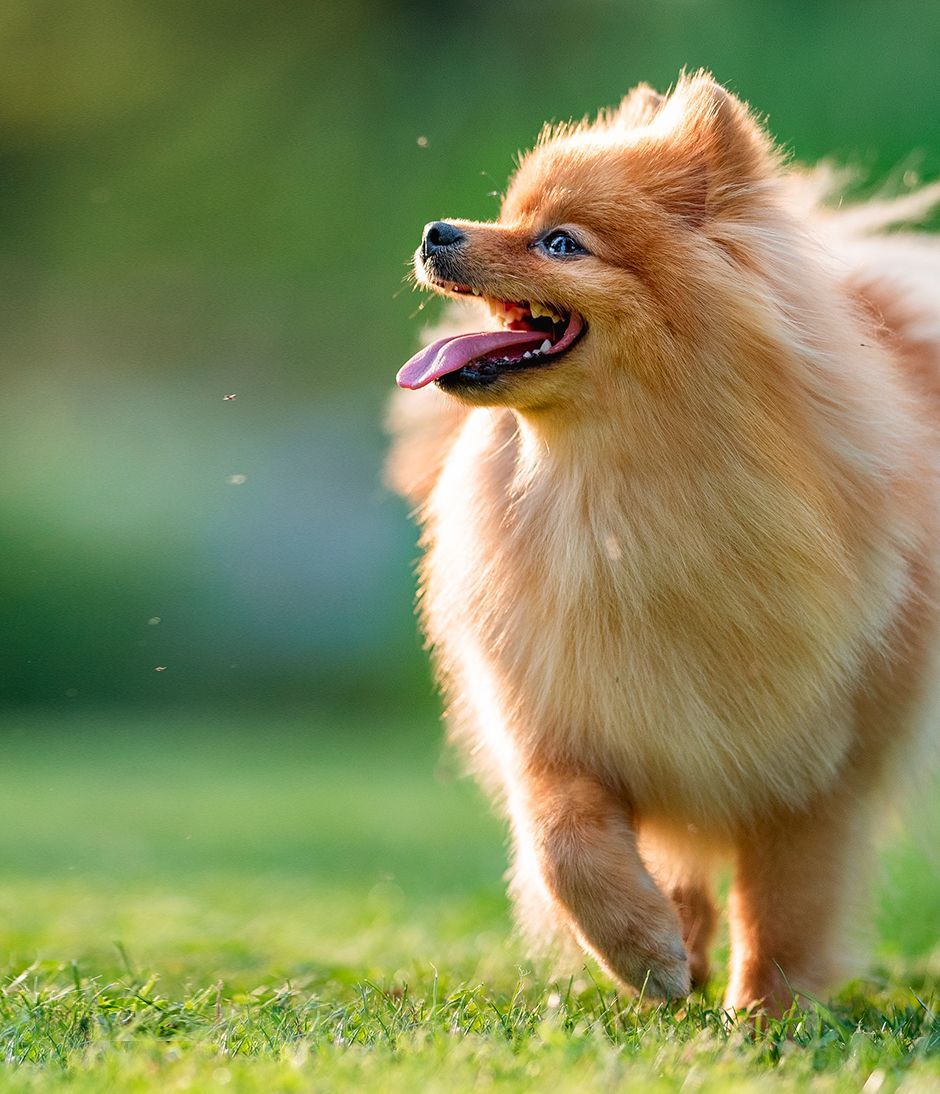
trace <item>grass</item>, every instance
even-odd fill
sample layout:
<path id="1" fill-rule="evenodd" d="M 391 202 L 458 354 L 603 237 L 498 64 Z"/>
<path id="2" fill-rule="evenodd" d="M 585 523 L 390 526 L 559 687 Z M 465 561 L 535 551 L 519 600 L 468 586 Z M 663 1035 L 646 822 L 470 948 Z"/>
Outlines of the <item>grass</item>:
<path id="1" fill-rule="evenodd" d="M 833 1002 L 754 1028 L 729 1022 L 717 1007 L 718 989 L 670 1007 L 620 1000 L 595 968 L 576 968 L 572 977 L 553 980 L 512 940 L 501 878 L 504 862 L 501 831 L 471 786 L 441 763 L 435 727 L 248 720 L 222 726 L 198 719 L 148 723 L 90 718 L 30 720 L 7 726 L 0 785 L 0 1089 L 41 1091 L 431 1089 L 653 1089 L 731 1090 L 752 1088 L 886 1091 L 940 1089 L 940 1034 L 936 1022 L 940 880 L 928 849 L 940 827 L 925 819 L 919 842 L 894 838 L 886 853 L 872 978 L 851 985 Z"/>

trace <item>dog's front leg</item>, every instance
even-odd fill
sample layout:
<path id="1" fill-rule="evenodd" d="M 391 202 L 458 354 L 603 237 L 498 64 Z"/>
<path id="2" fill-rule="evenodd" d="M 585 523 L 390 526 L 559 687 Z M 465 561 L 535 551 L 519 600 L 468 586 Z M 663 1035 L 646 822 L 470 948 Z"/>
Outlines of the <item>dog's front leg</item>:
<path id="1" fill-rule="evenodd" d="M 733 961 L 725 1005 L 735 1010 L 760 1003 L 773 1015 L 783 1014 L 800 993 L 812 1000 L 848 971 L 851 932 L 847 931 L 867 876 L 866 861 L 871 855 L 862 793 L 857 796 L 851 783 L 845 784 L 829 797 L 821 796 L 804 811 L 795 811 L 754 823 L 737 841 L 735 878 L 729 906 Z"/>
<path id="2" fill-rule="evenodd" d="M 690 988 L 689 966 L 674 906 L 658 889 L 642 861 L 625 804 L 597 777 L 557 766 L 526 770 L 516 805 L 518 836 L 527 843 L 552 902 L 579 940 L 617 980 L 643 990 L 650 996 L 667 999 L 686 995 Z"/>

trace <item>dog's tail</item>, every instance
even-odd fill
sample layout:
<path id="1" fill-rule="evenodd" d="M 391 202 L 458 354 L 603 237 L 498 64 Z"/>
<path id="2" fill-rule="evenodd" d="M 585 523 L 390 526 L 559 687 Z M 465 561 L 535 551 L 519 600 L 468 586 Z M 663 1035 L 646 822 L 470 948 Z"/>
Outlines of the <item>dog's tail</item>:
<path id="1" fill-rule="evenodd" d="M 940 180 L 895 195 L 885 190 L 866 200 L 846 200 L 845 195 L 857 181 L 857 172 L 824 162 L 811 168 L 792 170 L 787 179 L 794 206 L 826 225 L 829 233 L 846 238 L 863 238 L 885 233 L 889 229 L 920 224 L 932 215 L 940 204 Z"/>
<path id="2" fill-rule="evenodd" d="M 826 248 L 838 265 L 838 273 L 850 294 L 875 323 L 909 377 L 914 390 L 931 400 L 940 421 L 940 235 L 911 227 L 928 219 L 940 204 L 940 181 L 892 197 L 883 195 L 855 203 L 833 204 L 848 179 L 829 168 L 819 168 L 795 180 L 802 200 L 815 206 L 806 210 Z"/>

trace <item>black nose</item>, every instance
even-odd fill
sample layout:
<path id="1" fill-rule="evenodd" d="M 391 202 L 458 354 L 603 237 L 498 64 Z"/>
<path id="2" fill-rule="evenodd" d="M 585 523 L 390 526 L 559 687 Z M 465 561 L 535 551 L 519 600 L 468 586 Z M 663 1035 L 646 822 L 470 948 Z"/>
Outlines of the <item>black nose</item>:
<path id="1" fill-rule="evenodd" d="M 422 252 L 424 256 L 428 257 L 446 248 L 457 245 L 465 239 L 464 234 L 455 226 L 446 222 L 440 221 L 428 224 L 425 228 L 422 240 Z"/>

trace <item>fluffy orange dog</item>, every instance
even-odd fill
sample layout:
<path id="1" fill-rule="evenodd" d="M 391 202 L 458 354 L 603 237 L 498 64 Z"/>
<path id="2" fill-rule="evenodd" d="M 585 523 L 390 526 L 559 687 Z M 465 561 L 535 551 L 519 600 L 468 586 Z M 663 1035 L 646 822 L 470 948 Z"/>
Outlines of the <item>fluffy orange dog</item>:
<path id="1" fill-rule="evenodd" d="M 423 527 L 422 607 L 457 736 L 510 816 L 514 845 L 513 887 L 523 922 L 539 937 L 549 930 L 571 933 L 618 980 L 659 996 L 679 997 L 706 977 L 715 912 L 710 877 L 723 858 L 732 859 L 730 1006 L 787 1007 L 796 992 L 823 992 L 845 969 L 847 924 L 866 864 L 878 801 L 929 720 L 934 652 L 940 375 L 940 247 L 928 237 L 882 231 L 925 212 L 937 190 L 833 213 L 818 206 L 819 178 L 788 170 L 744 104 L 700 73 L 662 97 L 643 85 L 595 122 L 548 130 L 515 173 L 496 222 L 446 221 L 429 224 L 415 261 L 419 282 L 444 296 L 480 296 L 492 315 L 423 349 L 399 373 L 400 392 L 393 410 L 392 482 L 419 507 Z"/>

